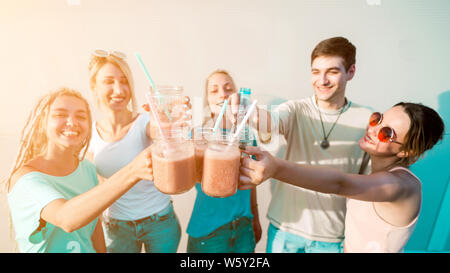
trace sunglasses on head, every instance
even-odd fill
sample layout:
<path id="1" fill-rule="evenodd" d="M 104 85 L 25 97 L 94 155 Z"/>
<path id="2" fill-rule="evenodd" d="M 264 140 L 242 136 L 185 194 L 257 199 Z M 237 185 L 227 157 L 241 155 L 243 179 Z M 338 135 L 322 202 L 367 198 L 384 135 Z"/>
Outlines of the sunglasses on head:
<path id="1" fill-rule="evenodd" d="M 399 144 L 403 145 L 400 142 L 393 140 L 397 137 L 395 132 L 392 128 L 388 126 L 383 126 L 378 132 L 377 138 L 378 136 L 379 141 L 386 143 L 391 142 Z M 383 114 L 379 112 L 374 112 L 370 117 L 369 121 L 369 125 L 372 127 L 378 125 L 382 122 L 383 116 Z"/>
<path id="2" fill-rule="evenodd" d="M 118 51 L 109 51 L 98 49 L 96 51 L 95 49 L 93 53 L 92 54 L 93 56 L 105 58 L 111 55 L 121 59 L 125 59 L 126 57 L 127 56 L 123 53 Z"/>

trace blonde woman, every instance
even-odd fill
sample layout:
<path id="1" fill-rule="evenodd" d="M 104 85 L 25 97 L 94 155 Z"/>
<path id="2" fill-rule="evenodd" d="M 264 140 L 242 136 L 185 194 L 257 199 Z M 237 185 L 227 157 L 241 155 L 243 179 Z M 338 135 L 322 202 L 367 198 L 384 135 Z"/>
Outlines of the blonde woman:
<path id="1" fill-rule="evenodd" d="M 111 52 L 99 50 L 93 52 L 89 66 L 90 80 L 90 86 L 102 117 L 95 122 L 89 151 L 100 177 L 109 178 L 122 169 L 142 151 L 151 144 L 149 113 L 137 114 L 132 73 L 127 63 L 125 54 L 115 51 Z M 181 228 L 173 209 L 171 197 L 157 190 L 150 178 L 140 181 L 105 211 L 103 220 L 106 244 L 108 252 L 133 253 L 140 252 L 143 246 L 146 252 L 176 252 L 181 236 Z"/>
<path id="2" fill-rule="evenodd" d="M 125 168 L 109 179 L 107 183 L 97 186 L 98 182 L 95 167 L 84 156 L 89 144 L 91 133 L 91 115 L 87 101 L 77 91 L 62 88 L 41 98 L 29 116 L 22 133 L 19 152 L 7 181 L 10 212 L 20 252 L 106 252 L 102 228 L 98 220 L 100 213 L 127 191 L 142 178 L 152 179 L 151 161 L 147 149 Z"/>
<path id="3" fill-rule="evenodd" d="M 261 229 L 260 225 L 257 205 L 256 190 L 238 190 L 236 194 L 225 198 L 216 198 L 208 196 L 203 192 L 199 183 L 196 184 L 197 194 L 193 211 L 187 228 L 188 238 L 188 243 L 187 252 L 199 252 L 203 253 L 208 252 L 228 253 L 232 252 L 237 253 L 254 252 L 255 246 L 261 236 Z M 232 78 L 228 72 L 224 70 L 216 70 L 207 77 L 206 84 L 206 93 L 204 97 L 207 114 L 203 124 L 204 127 L 212 127 L 215 121 L 225 99 L 231 99 L 233 96 L 238 97 L 236 87 Z M 232 125 L 230 114 L 228 118 L 224 118 L 224 128 L 229 130 Z"/>

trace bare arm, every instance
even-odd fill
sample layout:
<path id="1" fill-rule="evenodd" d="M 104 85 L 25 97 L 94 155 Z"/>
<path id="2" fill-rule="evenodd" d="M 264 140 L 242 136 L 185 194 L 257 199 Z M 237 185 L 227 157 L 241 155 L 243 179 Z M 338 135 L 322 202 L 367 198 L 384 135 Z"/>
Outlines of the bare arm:
<path id="1" fill-rule="evenodd" d="M 106 247 L 105 243 L 103 230 L 101 221 L 101 217 L 99 217 L 98 221 L 95 228 L 93 235 L 91 237 L 92 242 L 93 246 L 97 253 L 106 253 Z"/>
<path id="2" fill-rule="evenodd" d="M 272 125 L 270 112 L 257 106 L 253 114 L 250 118 L 250 125 L 258 131 L 258 135 L 260 140 L 264 143 L 270 142 L 271 136 L 271 125 Z M 232 117 L 230 118 L 233 123 L 237 123 L 237 117 L 240 100 L 238 92 L 229 97 L 231 112 Z"/>
<path id="3" fill-rule="evenodd" d="M 316 166 L 309 166 L 297 164 L 281 159 L 276 159 L 280 161 L 279 168 L 274 178 L 296 186 L 320 192 L 340 195 L 345 197 L 364 201 L 381 202 L 394 202 L 405 198 L 411 195 L 414 191 L 414 183 L 408 183 L 408 179 L 401 179 L 405 175 L 400 173 L 381 172 L 369 175 L 347 174 L 332 168 Z"/>
<path id="4" fill-rule="evenodd" d="M 53 224 L 61 228 L 67 232 L 71 232 L 80 228 L 91 222 L 103 212 L 107 208 L 139 181 L 143 179 L 153 180 L 150 156 L 150 149 L 148 148 L 142 152 L 129 164 L 117 172 L 103 183 L 82 194 L 68 200 L 62 199 L 58 199 L 51 202 L 42 210 L 41 215 L 42 219 Z"/>
<path id="5" fill-rule="evenodd" d="M 256 118 L 253 119 L 251 123 L 253 127 L 257 129 L 259 138 L 262 143 L 267 143 L 271 140 L 272 132 L 271 127 L 272 125 L 271 116 L 270 112 L 264 109 L 257 107 L 256 111 Z"/>
<path id="6" fill-rule="evenodd" d="M 188 96 L 184 96 L 181 102 L 179 101 L 176 103 L 181 103 L 185 105 L 185 113 L 190 111 L 192 107 L 191 102 L 190 104 L 190 99 Z M 186 122 L 192 118 L 193 117 L 189 114 L 185 114 L 181 120 L 171 125 L 172 126 L 184 126 Z M 146 135 L 148 139 L 151 139 L 151 135 L 150 128 L 151 130 L 150 123 L 152 121 L 149 121 L 146 126 Z M 142 108 L 150 115 L 152 115 L 151 110 L 148 103 L 142 105 Z"/>
<path id="7" fill-rule="evenodd" d="M 250 199 L 251 206 L 251 210 L 253 215 L 258 215 L 258 210 L 257 193 L 256 188 L 252 188 L 254 189 L 251 189 L 251 201 Z"/>
<path id="8" fill-rule="evenodd" d="M 245 153 L 255 155 L 257 159 L 256 161 L 249 158 L 244 158 L 241 170 L 241 189 L 252 184 L 258 184 L 271 177 L 289 184 L 307 189 L 324 193 L 335 194 L 354 199 L 377 202 L 393 202 L 407 198 L 418 192 L 417 183 L 412 183 L 407 174 L 402 172 L 381 172 L 370 175 L 366 175 L 346 174 L 332 168 L 317 166 L 307 166 L 298 164 L 271 156 L 268 152 L 262 151 L 255 147 L 247 147 Z"/>
<path id="9" fill-rule="evenodd" d="M 252 189 L 251 190 L 251 210 L 253 217 L 252 224 L 255 237 L 255 243 L 257 243 L 260 241 L 262 233 L 261 224 L 260 224 L 258 207 L 257 196 L 257 192 L 256 188 Z"/>

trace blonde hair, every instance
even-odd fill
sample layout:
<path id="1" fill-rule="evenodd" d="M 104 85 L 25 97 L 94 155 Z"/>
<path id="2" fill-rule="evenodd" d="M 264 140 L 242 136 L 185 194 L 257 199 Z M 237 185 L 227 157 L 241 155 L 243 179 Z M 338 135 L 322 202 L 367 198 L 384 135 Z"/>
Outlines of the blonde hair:
<path id="1" fill-rule="evenodd" d="M 110 63 L 114 65 L 121 70 L 127 79 L 129 88 L 131 95 L 131 109 L 128 109 L 133 113 L 137 113 L 138 108 L 137 107 L 137 103 L 134 90 L 134 83 L 132 73 L 130 68 L 126 61 L 122 58 L 117 57 L 114 55 L 109 55 L 106 57 L 100 57 L 93 55 L 91 58 L 88 68 L 89 72 L 89 83 L 91 91 L 94 92 L 96 83 L 96 77 L 98 72 L 105 64 Z M 96 98 L 96 94 L 94 93 L 94 97 Z"/>
<path id="2" fill-rule="evenodd" d="M 46 94 L 45 96 L 41 97 L 29 115 L 22 131 L 19 146 L 19 150 L 11 170 L 5 182 L 5 189 L 7 193 L 10 189 L 11 179 L 18 170 L 30 161 L 46 152 L 48 144 L 46 133 L 46 123 L 50 107 L 56 98 L 63 96 L 69 96 L 77 98 L 81 100 L 85 103 L 88 116 L 89 128 L 88 135 L 77 154 L 75 155 L 80 161 L 83 160 L 88 149 L 89 143 L 91 138 L 92 122 L 91 114 L 87 100 L 77 91 L 67 88 L 61 88 L 53 92 Z M 14 252 L 18 252 L 18 245 L 13 236 L 13 223 L 11 214 L 8 207 L 9 229 L 9 236 L 14 242 Z"/>
<path id="3" fill-rule="evenodd" d="M 81 100 L 85 103 L 88 115 L 89 129 L 88 135 L 75 156 L 80 160 L 83 160 L 87 151 L 91 137 L 92 127 L 92 117 L 87 100 L 77 91 L 67 88 L 61 88 L 53 92 L 47 94 L 39 99 L 39 100 L 29 115 L 22 131 L 19 145 L 19 149 L 16 158 L 9 175 L 6 180 L 7 189 L 9 189 L 12 176 L 22 167 L 30 161 L 43 154 L 47 151 L 48 143 L 46 132 L 47 127 L 46 124 L 50 107 L 56 98 L 63 96 L 69 96 L 77 98 Z"/>
<path id="4" fill-rule="evenodd" d="M 212 76 L 216 74 L 223 74 L 229 77 L 230 78 L 232 83 L 236 93 L 237 91 L 236 86 L 234 82 L 233 78 L 229 72 L 223 69 L 216 69 L 216 70 L 209 74 L 205 82 L 205 92 L 203 98 L 203 109 L 207 112 L 203 114 L 203 120 L 202 125 L 205 125 L 208 121 L 212 119 L 212 113 L 209 106 L 208 99 L 208 87 L 209 81 Z"/>

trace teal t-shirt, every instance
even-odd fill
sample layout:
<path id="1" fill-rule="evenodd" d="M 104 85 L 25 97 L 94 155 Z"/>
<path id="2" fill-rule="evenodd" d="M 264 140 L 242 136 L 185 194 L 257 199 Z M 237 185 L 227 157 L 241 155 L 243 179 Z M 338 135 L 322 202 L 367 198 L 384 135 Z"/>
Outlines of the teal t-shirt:
<path id="1" fill-rule="evenodd" d="M 197 196 L 195 202 L 194 207 L 187 229 L 187 233 L 191 236 L 196 238 L 206 236 L 218 228 L 232 221 L 237 218 L 243 217 L 254 218 L 251 212 L 250 195 L 251 190 L 238 190 L 234 195 L 223 198 L 210 197 L 203 192 L 199 183 L 196 183 Z"/>
<path id="2" fill-rule="evenodd" d="M 64 253 L 69 252 L 78 252 L 82 253 L 91 252 L 96 252 L 92 244 L 91 237 L 94 231 L 98 218 L 87 225 L 75 231 L 68 233 L 62 229 L 47 222 L 44 227 L 39 229 L 41 217 L 40 216 L 42 209 L 51 202 L 57 199 L 64 199 L 68 200 L 91 189 L 97 185 L 98 181 L 95 167 L 92 163 L 85 159 L 79 165 L 75 171 L 68 175 L 61 177 L 53 176 L 38 172 L 30 172 L 21 177 L 16 183 L 8 195 L 8 199 L 11 216 L 16 235 L 16 239 L 20 252 L 29 252 L 33 253 L 50 252 Z"/>
<path id="3" fill-rule="evenodd" d="M 251 206 L 250 202 L 251 198 L 251 190 L 238 190 L 234 195 L 223 198 L 210 197 L 203 192 L 200 184 L 196 183 L 197 194 L 190 220 L 187 229 L 187 233 L 191 236 L 197 238 L 205 236 L 209 234 L 221 226 L 231 222 L 237 218 L 244 217 L 253 218 L 251 211 Z M 258 146 L 254 137 L 252 146 Z"/>

